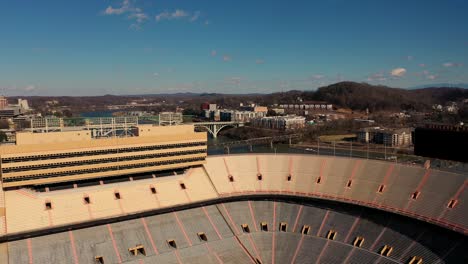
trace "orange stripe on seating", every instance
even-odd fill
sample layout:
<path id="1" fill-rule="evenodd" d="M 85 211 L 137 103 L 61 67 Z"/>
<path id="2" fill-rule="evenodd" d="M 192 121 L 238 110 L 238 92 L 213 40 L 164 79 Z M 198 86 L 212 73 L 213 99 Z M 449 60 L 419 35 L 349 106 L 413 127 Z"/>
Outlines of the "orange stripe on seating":
<path id="1" fill-rule="evenodd" d="M 276 247 L 275 236 L 276 232 L 273 232 L 272 235 L 273 235 L 272 238 L 272 257 L 271 255 L 272 260 L 272 264 L 276 263 L 275 262 L 275 253 Z"/>
<path id="2" fill-rule="evenodd" d="M 348 263 L 349 259 L 352 255 L 355 249 L 354 246 L 350 251 L 347 256 L 343 262 L 344 263 Z"/>
<path id="3" fill-rule="evenodd" d="M 276 263 L 275 262 L 275 237 L 276 219 L 276 200 L 273 204 L 273 225 L 272 232 L 273 230 L 272 245 L 272 264 Z"/>
<path id="4" fill-rule="evenodd" d="M 219 238 L 220 239 L 222 239 L 222 237 L 218 229 L 217 228 L 214 224 L 205 207 L 202 207 L 202 209 L 207 217 L 209 221 Z"/>
<path id="5" fill-rule="evenodd" d="M 296 217 L 296 218 L 293 228 L 292 232 L 295 232 L 298 222 L 298 221 L 303 209 L 303 205 L 302 204 L 299 208 L 298 213 Z"/>
<path id="6" fill-rule="evenodd" d="M 253 210 L 251 203 L 251 201 L 248 201 L 249 210 L 251 215 L 252 221 L 254 225 L 256 231 L 258 231 L 258 227 L 257 226 L 256 221 Z"/>
<path id="7" fill-rule="evenodd" d="M 465 180 L 463 184 L 460 186 L 455 194 L 452 198 L 453 200 L 457 200 L 460 195 L 462 194 L 466 187 L 468 183 L 468 180 Z M 446 206 L 440 215 L 437 219 L 443 219 L 448 211 L 449 208 Z M 448 201 L 447 204 L 448 206 Z"/>
<path id="8" fill-rule="evenodd" d="M 192 242 L 188 236 L 185 229 L 180 220 L 178 217 L 176 212 L 173 213 L 179 226 L 183 233 L 186 239 L 190 246 L 192 246 Z"/>
<path id="9" fill-rule="evenodd" d="M 92 211 L 90 205 L 91 204 L 87 204 L 87 208 L 90 220 L 91 219 L 93 219 L 93 216 Z"/>
<path id="10" fill-rule="evenodd" d="M 27 240 L 28 255 L 29 257 L 29 264 L 32 264 L 33 262 L 32 244 L 32 242 L 30 238 L 28 239 Z"/>
<path id="11" fill-rule="evenodd" d="M 327 160 L 325 159 L 323 159 L 321 165 L 320 169 L 320 173 L 319 175 L 321 178 L 321 180 L 324 180 L 323 175 L 324 170 L 327 163 Z"/>
<path id="12" fill-rule="evenodd" d="M 322 259 L 323 254 L 326 250 L 327 247 L 330 241 L 331 240 L 327 240 L 318 257 L 316 261 L 316 263 L 320 263 L 321 257 Z"/>
<path id="13" fill-rule="evenodd" d="M 174 253 L 179 264 L 183 264 L 182 263 L 178 250 L 174 250 Z"/>
<path id="14" fill-rule="evenodd" d="M 69 235 L 72 251 L 74 262 L 75 264 L 79 264 L 76 248 L 74 238 L 73 233 L 71 230 L 67 233 L 69 233 Z"/>
<path id="15" fill-rule="evenodd" d="M 327 210 L 325 215 L 323 219 L 320 227 L 318 231 L 316 236 L 318 236 L 319 237 L 323 227 L 329 214 L 329 211 Z"/>
<path id="16" fill-rule="evenodd" d="M 255 243 L 254 242 L 251 236 L 251 234 L 248 234 L 247 236 L 253 248 L 258 259 L 261 261 L 261 258 Z"/>
<path id="17" fill-rule="evenodd" d="M 53 223 L 52 214 L 51 210 L 46 211 L 48 212 L 48 216 L 49 226 L 53 226 Z"/>
<path id="18" fill-rule="evenodd" d="M 374 247 L 375 247 L 382 236 L 386 230 L 387 227 L 384 227 L 377 238 L 376 239 L 369 249 L 369 251 L 373 251 Z"/>
<path id="19" fill-rule="evenodd" d="M 350 180 L 354 179 L 355 175 L 356 175 L 357 171 L 358 170 L 361 163 L 361 160 L 357 160 L 355 163 L 354 167 L 353 168 L 352 173 L 349 179 Z"/>
<path id="20" fill-rule="evenodd" d="M 229 219 L 237 234 L 239 234 L 239 231 L 236 225 L 231 216 L 227 210 L 224 203 L 223 205 L 222 203 L 225 212 Z"/>
<path id="21" fill-rule="evenodd" d="M 429 177 L 431 173 L 431 171 L 429 170 L 427 170 L 418 186 L 416 189 L 416 191 L 420 191 L 427 181 L 427 180 Z"/>
<path id="22" fill-rule="evenodd" d="M 231 174 L 229 168 L 227 164 L 227 162 L 225 158 L 223 158 L 223 160 L 226 170 L 229 176 Z"/>
<path id="23" fill-rule="evenodd" d="M 276 227 L 276 201 L 274 201 L 273 206 L 273 223 L 272 221 L 273 225 L 273 232 Z"/>
<path id="24" fill-rule="evenodd" d="M 236 236 L 234 236 L 235 239 L 244 252 L 249 258 L 252 262 L 252 263 L 256 264 L 255 260 L 254 262 L 254 257 L 248 252 L 244 245 L 240 242 L 238 237 Z"/>
<path id="25" fill-rule="evenodd" d="M 211 254 L 215 256 L 218 261 L 218 263 L 222 264 L 224 263 L 215 252 L 214 253 L 210 247 L 209 247 L 207 243 L 205 243 L 205 245 L 207 249 L 210 253 Z"/>
<path id="26" fill-rule="evenodd" d="M 111 225 L 109 224 L 107 224 L 107 226 L 111 240 L 112 240 L 112 244 L 118 260 L 118 263 L 122 263 L 121 257 L 119 252 L 117 246 L 112 230 Z"/>
<path id="27" fill-rule="evenodd" d="M 388 180 L 393 172 L 394 168 L 394 164 L 391 164 L 387 170 L 386 174 L 383 180 L 382 185 L 386 185 L 388 181 Z"/>
<path id="28" fill-rule="evenodd" d="M 463 192 L 468 184 L 468 180 L 465 180 L 462 186 L 460 186 L 460 187 L 457 191 L 453 198 L 455 200 L 459 199 L 458 198 Z"/>
<path id="29" fill-rule="evenodd" d="M 21 190 L 16 190 L 14 191 L 20 194 L 33 199 L 37 199 L 37 197 L 32 194 L 29 193 L 20 189 Z"/>
<path id="30" fill-rule="evenodd" d="M 156 246 L 154 241 L 150 232 L 147 224 L 145 218 L 141 218 L 141 221 L 144 227 L 146 233 L 150 241 L 152 247 L 155 253 L 155 254 L 159 254 L 159 253 Z"/>
<path id="31" fill-rule="evenodd" d="M 291 263 L 295 263 L 295 261 L 297 257 L 298 254 L 303 242 L 304 236 L 305 235 L 302 235 L 300 240 L 295 251 L 295 252 L 291 261 Z"/>
<path id="32" fill-rule="evenodd" d="M 353 223 L 353 224 L 348 233 L 344 241 L 342 242 L 347 243 L 348 240 L 350 235 L 351 235 L 352 231 L 354 231 L 354 230 L 360 219 L 360 217 L 357 217 Z"/>

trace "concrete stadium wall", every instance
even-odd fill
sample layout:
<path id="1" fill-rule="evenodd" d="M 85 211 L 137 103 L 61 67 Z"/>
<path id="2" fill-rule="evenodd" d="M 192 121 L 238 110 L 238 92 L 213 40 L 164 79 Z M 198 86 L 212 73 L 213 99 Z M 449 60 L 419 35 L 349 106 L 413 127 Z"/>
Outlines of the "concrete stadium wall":
<path id="1" fill-rule="evenodd" d="M 338 203 L 325 203 L 317 201 L 311 203 L 297 204 L 272 200 L 247 200 L 206 206 L 81 229 L 71 230 L 55 234 L 24 239 L 6 243 L 0 245 L 8 244 L 8 263 L 93 263 L 95 256 L 103 256 L 105 263 L 253 263 L 298 263 L 407 263 L 412 256 L 422 257 L 424 263 L 465 263 L 468 257 L 464 251 L 468 244 L 464 235 L 406 217 L 365 208 L 342 206 Z M 137 245 L 144 245 L 145 255 L 133 255 L 127 250 Z M 393 250 L 388 257 L 378 254 L 384 245 L 392 246 Z M 366 238 L 361 247 L 352 246 L 356 235 Z M 330 228 L 338 232 L 334 240 L 327 239 L 327 234 Z M 303 224 L 311 226 L 309 234 L 300 234 Z M 241 224 L 249 224 L 250 233 L 242 232 Z M 260 222 L 267 222 L 268 231 L 261 231 Z M 279 223 L 288 223 L 285 233 L 279 229 Z M 207 241 L 203 241 L 196 235 L 203 231 L 207 237 Z M 170 247 L 167 241 L 172 239 L 176 242 L 177 248 Z"/>

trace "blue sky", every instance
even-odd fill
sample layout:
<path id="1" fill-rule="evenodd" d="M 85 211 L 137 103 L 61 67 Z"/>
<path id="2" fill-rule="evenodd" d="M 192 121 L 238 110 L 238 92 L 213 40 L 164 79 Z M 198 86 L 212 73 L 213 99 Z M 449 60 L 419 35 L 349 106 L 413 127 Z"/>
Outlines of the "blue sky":
<path id="1" fill-rule="evenodd" d="M 237 1 L 174 0 L 170 1 L 144 0 L 85 0 L 75 1 L 43 0 L 0 0 L 0 92 L 7 95 L 82 95 L 202 92 L 240 93 L 284 91 L 293 89 L 309 90 L 342 80 L 347 80 L 400 87 L 409 87 L 422 84 L 468 82 L 468 0 L 363 0 L 277 1 L 273 0 Z"/>

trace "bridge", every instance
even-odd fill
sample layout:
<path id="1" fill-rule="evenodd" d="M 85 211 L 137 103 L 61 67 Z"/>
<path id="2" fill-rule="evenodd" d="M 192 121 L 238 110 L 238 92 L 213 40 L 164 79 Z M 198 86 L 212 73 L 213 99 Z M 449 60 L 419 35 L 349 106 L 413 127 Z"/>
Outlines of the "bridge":
<path id="1" fill-rule="evenodd" d="M 272 145 L 275 142 L 282 142 L 287 141 L 290 145 L 292 144 L 292 140 L 302 138 L 302 134 L 289 134 L 285 135 L 268 137 L 253 138 L 244 140 L 231 141 L 215 143 L 210 144 L 210 146 L 221 147 L 239 146 L 250 145 L 268 144 Z"/>
<path id="2" fill-rule="evenodd" d="M 207 130 L 212 136 L 213 138 L 217 138 L 219 131 L 226 127 L 240 127 L 244 126 L 244 122 L 239 122 L 232 121 L 228 122 L 196 122 L 192 124 L 197 128 L 203 128 Z"/>
<path id="3" fill-rule="evenodd" d="M 34 118 L 30 120 L 30 127 L 25 129 L 28 131 L 44 133 L 48 132 L 74 130 L 90 130 L 92 137 L 96 138 L 103 137 L 118 137 L 134 136 L 136 127 L 141 124 L 165 125 L 161 120 L 161 116 L 157 116 L 144 116 L 100 117 L 89 117 L 59 118 L 55 117 L 49 118 Z M 195 125 L 195 128 L 203 128 L 209 132 L 215 139 L 219 131 L 226 127 L 239 127 L 244 126 L 244 122 L 233 122 L 186 122 L 186 123 Z M 171 122 L 169 125 L 173 125 Z"/>

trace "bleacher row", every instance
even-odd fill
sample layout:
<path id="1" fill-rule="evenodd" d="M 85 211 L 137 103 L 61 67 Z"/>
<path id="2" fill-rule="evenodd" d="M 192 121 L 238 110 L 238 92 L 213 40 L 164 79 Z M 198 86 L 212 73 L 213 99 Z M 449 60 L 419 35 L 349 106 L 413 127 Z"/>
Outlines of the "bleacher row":
<path id="1" fill-rule="evenodd" d="M 130 251 L 140 257 L 143 245 L 144 261 L 168 263 L 230 263 L 229 258 L 240 258 L 235 263 L 247 263 L 243 260 L 265 263 L 282 263 L 283 258 L 301 263 L 313 253 L 316 263 L 341 263 L 344 259 L 350 263 L 385 263 L 443 263 L 447 260 L 466 255 L 460 248 L 466 247 L 468 212 L 465 188 L 468 183 L 466 175 L 380 161 L 334 157 L 303 155 L 236 155 L 208 157 L 205 166 L 191 168 L 181 175 L 136 180 L 45 192 L 37 192 L 31 189 L 8 190 L 3 192 L 6 216 L 0 234 L 9 235 L 60 227 L 65 227 L 93 220 L 113 218 L 182 205 L 218 200 L 223 198 L 242 199 L 247 195 L 253 199 L 256 195 L 303 198 L 304 205 L 288 205 L 278 202 L 249 202 L 227 203 L 131 220 L 118 223 L 10 242 L 7 249 L 0 243 L 0 256 L 5 249 L 12 260 L 26 257 L 18 252 L 28 252 L 27 263 L 34 255 L 34 263 L 58 263 L 67 256 L 72 256 L 74 263 L 89 263 L 91 258 L 99 263 L 101 257 L 108 263 L 141 263 L 139 259 L 123 259 Z M 114 231 L 120 227 L 132 233 L 135 221 L 143 225 L 144 234 L 156 232 L 154 240 L 140 235 L 132 241 L 127 234 L 118 236 Z M 372 208 L 399 214 L 441 226 L 440 230 L 428 224 L 400 225 L 402 217 L 391 214 L 377 213 Z M 333 208 L 324 210 L 306 203 L 337 200 Z M 194 211 L 207 218 L 210 225 L 194 228 L 201 223 L 195 222 Z M 357 212 L 350 212 L 349 204 L 362 205 Z M 86 237 L 87 232 L 94 236 L 100 232 L 109 232 L 98 238 Z M 178 227 L 183 235 L 176 238 L 172 235 Z M 50 241 L 52 254 L 40 245 L 48 246 Z M 194 232 L 183 232 L 186 225 Z M 55 245 L 56 241 L 63 241 L 63 246 Z M 152 218 L 160 219 L 156 223 L 150 222 Z M 172 239 L 177 247 L 171 246 Z M 457 234 L 445 229 L 453 229 Z M 128 243 L 120 247 L 118 243 Z M 303 234 L 304 227 L 309 231 Z M 287 252 L 279 253 L 291 247 Z M 218 224 L 225 227 L 216 228 Z M 15 244 L 18 248 L 16 256 Z"/>
<path id="2" fill-rule="evenodd" d="M 468 245 L 464 235 L 412 219 L 370 209 L 315 202 L 304 204 L 298 204 L 276 201 L 252 201 L 248 200 L 200 207 L 87 228 L 15 241 L 8 243 L 8 252 L 11 263 L 206 263 L 377 263 L 467 263 L 467 255 L 464 251 Z M 356 243 L 356 238 L 362 238 L 360 243 Z"/>
<path id="3" fill-rule="evenodd" d="M 5 233 L 17 233 L 92 220 L 119 216 L 178 205 L 215 199 L 227 196 L 242 196 L 246 194 L 280 194 L 309 197 L 358 204 L 398 213 L 430 222 L 467 234 L 468 217 L 467 192 L 463 191 L 468 183 L 467 175 L 458 174 L 379 161 L 322 156 L 298 155 L 231 155 L 209 157 L 204 167 L 196 167 L 189 170 L 185 174 L 172 177 L 162 177 L 48 192 L 38 192 L 28 189 L 9 190 L 4 192 L 6 213 L 6 226 L 0 232 Z"/>
<path id="4" fill-rule="evenodd" d="M 468 222 L 468 207 L 467 200 L 468 192 L 464 191 L 468 183 L 468 175 L 458 174 L 418 167 L 373 160 L 320 156 L 294 155 L 232 155 L 211 157 L 207 160 L 206 169 L 220 196 L 230 196 L 250 194 L 272 193 L 311 197 L 357 204 L 398 213 L 434 223 L 467 234 Z"/>

